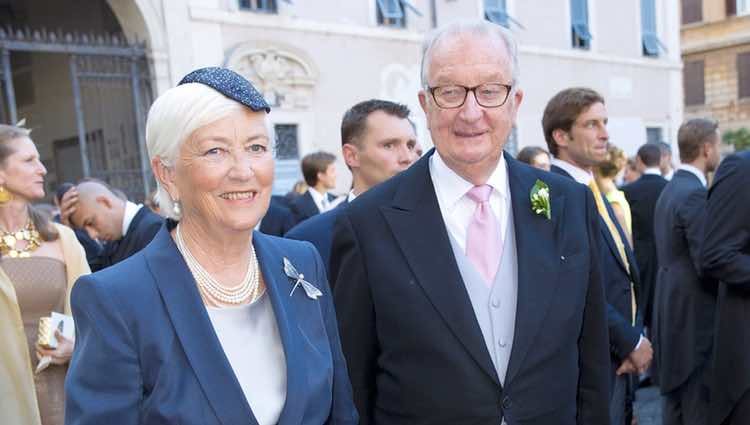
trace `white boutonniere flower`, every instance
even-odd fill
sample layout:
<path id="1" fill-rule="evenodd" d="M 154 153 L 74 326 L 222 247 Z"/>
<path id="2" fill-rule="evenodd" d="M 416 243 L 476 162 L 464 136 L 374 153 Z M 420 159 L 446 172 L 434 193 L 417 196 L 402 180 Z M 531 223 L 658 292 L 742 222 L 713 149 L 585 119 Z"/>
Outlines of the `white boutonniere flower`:
<path id="1" fill-rule="evenodd" d="M 550 193 L 548 185 L 541 180 L 537 179 L 530 192 L 530 196 L 532 211 L 537 214 L 545 216 L 549 221 L 551 218 Z"/>

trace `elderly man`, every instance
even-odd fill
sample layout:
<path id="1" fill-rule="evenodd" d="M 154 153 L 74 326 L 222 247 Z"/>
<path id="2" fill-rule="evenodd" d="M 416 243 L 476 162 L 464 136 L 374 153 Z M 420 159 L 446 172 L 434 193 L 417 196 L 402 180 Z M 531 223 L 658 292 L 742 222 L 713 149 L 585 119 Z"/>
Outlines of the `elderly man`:
<path id="1" fill-rule="evenodd" d="M 362 424 L 508 424 L 541 425 L 608 424 L 608 361 L 604 295 L 598 260 L 598 223 L 593 198 L 583 186 L 518 162 L 502 152 L 524 95 L 519 87 L 515 42 L 500 26 L 483 21 L 454 23 L 433 32 L 424 43 L 420 100 L 436 148 L 402 173 L 363 194 L 342 213 L 336 224 L 331 261 L 334 295 L 344 351 Z"/>
<path id="2" fill-rule="evenodd" d="M 63 199 L 63 203 L 74 206 L 65 209 L 69 215 L 65 217 L 72 227 L 84 229 L 92 238 L 106 243 L 96 258 L 89 260 L 92 272 L 108 267 L 125 259 L 144 248 L 153 238 L 161 227 L 164 221 L 162 217 L 154 213 L 148 208 L 118 197 L 109 186 L 97 181 L 84 181 L 66 193 Z"/>
<path id="3" fill-rule="evenodd" d="M 337 217 L 349 202 L 369 189 L 408 168 L 416 159 L 415 149 L 416 137 L 412 123 L 408 120 L 410 109 L 405 105 L 383 100 L 372 99 L 356 104 L 344 114 L 341 127 L 342 148 L 344 159 L 352 174 L 352 189 L 346 199 L 335 208 L 299 223 L 286 234 L 287 238 L 309 241 L 317 248 L 329 273 L 333 227 Z"/>

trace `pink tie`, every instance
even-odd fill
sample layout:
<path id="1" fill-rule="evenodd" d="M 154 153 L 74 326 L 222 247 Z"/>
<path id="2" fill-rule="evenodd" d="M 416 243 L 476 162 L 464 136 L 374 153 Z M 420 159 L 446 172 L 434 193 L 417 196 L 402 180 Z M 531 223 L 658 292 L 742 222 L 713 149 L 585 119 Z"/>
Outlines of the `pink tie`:
<path id="1" fill-rule="evenodd" d="M 469 259 L 479 271 L 489 287 L 493 285 L 502 254 L 502 244 L 499 223 L 492 211 L 489 203 L 492 187 L 488 185 L 474 186 L 466 195 L 477 204 L 476 208 L 467 230 L 466 254 Z"/>

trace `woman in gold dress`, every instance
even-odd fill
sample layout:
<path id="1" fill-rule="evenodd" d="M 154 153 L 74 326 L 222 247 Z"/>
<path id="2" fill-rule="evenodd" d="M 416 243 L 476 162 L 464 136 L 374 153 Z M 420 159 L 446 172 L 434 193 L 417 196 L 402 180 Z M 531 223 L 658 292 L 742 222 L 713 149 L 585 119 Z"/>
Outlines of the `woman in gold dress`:
<path id="1" fill-rule="evenodd" d="M 30 203 L 44 198 L 44 177 L 47 171 L 40 160 L 38 151 L 29 136 L 29 130 L 16 126 L 0 125 L 0 344 L 4 347 L 0 351 L 0 423 L 7 425 L 62 425 L 64 420 L 64 381 L 68 362 L 72 354 L 74 341 L 56 333 L 57 349 L 46 349 L 37 343 L 40 318 L 47 317 L 53 312 L 70 314 L 69 297 L 71 286 L 80 275 L 90 273 L 83 250 L 70 229 L 52 222 L 44 215 L 33 208 Z M 40 359 L 46 356 L 51 361 L 49 366 L 35 374 Z"/>

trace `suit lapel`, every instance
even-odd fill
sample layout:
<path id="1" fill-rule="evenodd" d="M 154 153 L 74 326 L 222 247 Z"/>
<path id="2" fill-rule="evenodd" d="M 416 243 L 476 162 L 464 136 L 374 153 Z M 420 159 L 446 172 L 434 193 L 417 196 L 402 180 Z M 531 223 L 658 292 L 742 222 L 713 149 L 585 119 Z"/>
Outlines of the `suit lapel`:
<path id="1" fill-rule="evenodd" d="M 526 355 L 543 324 L 547 311 L 554 296 L 559 282 L 558 269 L 561 259 L 556 237 L 557 224 L 562 220 L 563 214 L 564 197 L 556 194 L 553 186 L 546 182 L 550 188 L 551 221 L 531 210 L 530 193 L 537 179 L 537 175 L 531 168 L 523 166 L 506 154 L 516 242 L 518 273 L 518 292 L 516 312 L 514 340 L 505 381 L 507 386 L 518 372 Z"/>
<path id="2" fill-rule="evenodd" d="M 175 227 L 172 221 L 166 226 L 162 227 L 151 245 L 145 251 L 146 260 L 159 290 L 171 321 L 181 345 L 209 403 L 222 424 L 226 425 L 243 424 L 258 425 L 215 333 L 193 277 L 167 230 Z"/>
<path id="3" fill-rule="evenodd" d="M 380 207 L 382 212 L 418 283 L 429 300 L 455 336 L 478 364 L 493 380 L 496 384 L 500 385 L 498 377 L 488 351 L 456 262 L 445 227 L 429 172 L 429 158 L 434 150 L 424 157 L 403 174 L 403 182 L 396 194 L 392 205 Z"/>
<path id="4" fill-rule="evenodd" d="M 289 279 L 283 271 L 283 254 L 271 243 L 271 238 L 258 232 L 253 232 L 253 242 L 266 286 L 268 295 L 273 307 L 278 328 L 284 349 L 287 374 L 287 387 L 286 402 L 279 418 L 279 424 L 293 424 L 302 423 L 303 403 L 307 396 L 305 392 L 305 384 L 307 379 L 304 364 L 304 358 L 300 357 L 304 350 L 298 345 L 303 341 L 293 304 L 293 298 L 289 296 L 290 285 Z"/>

